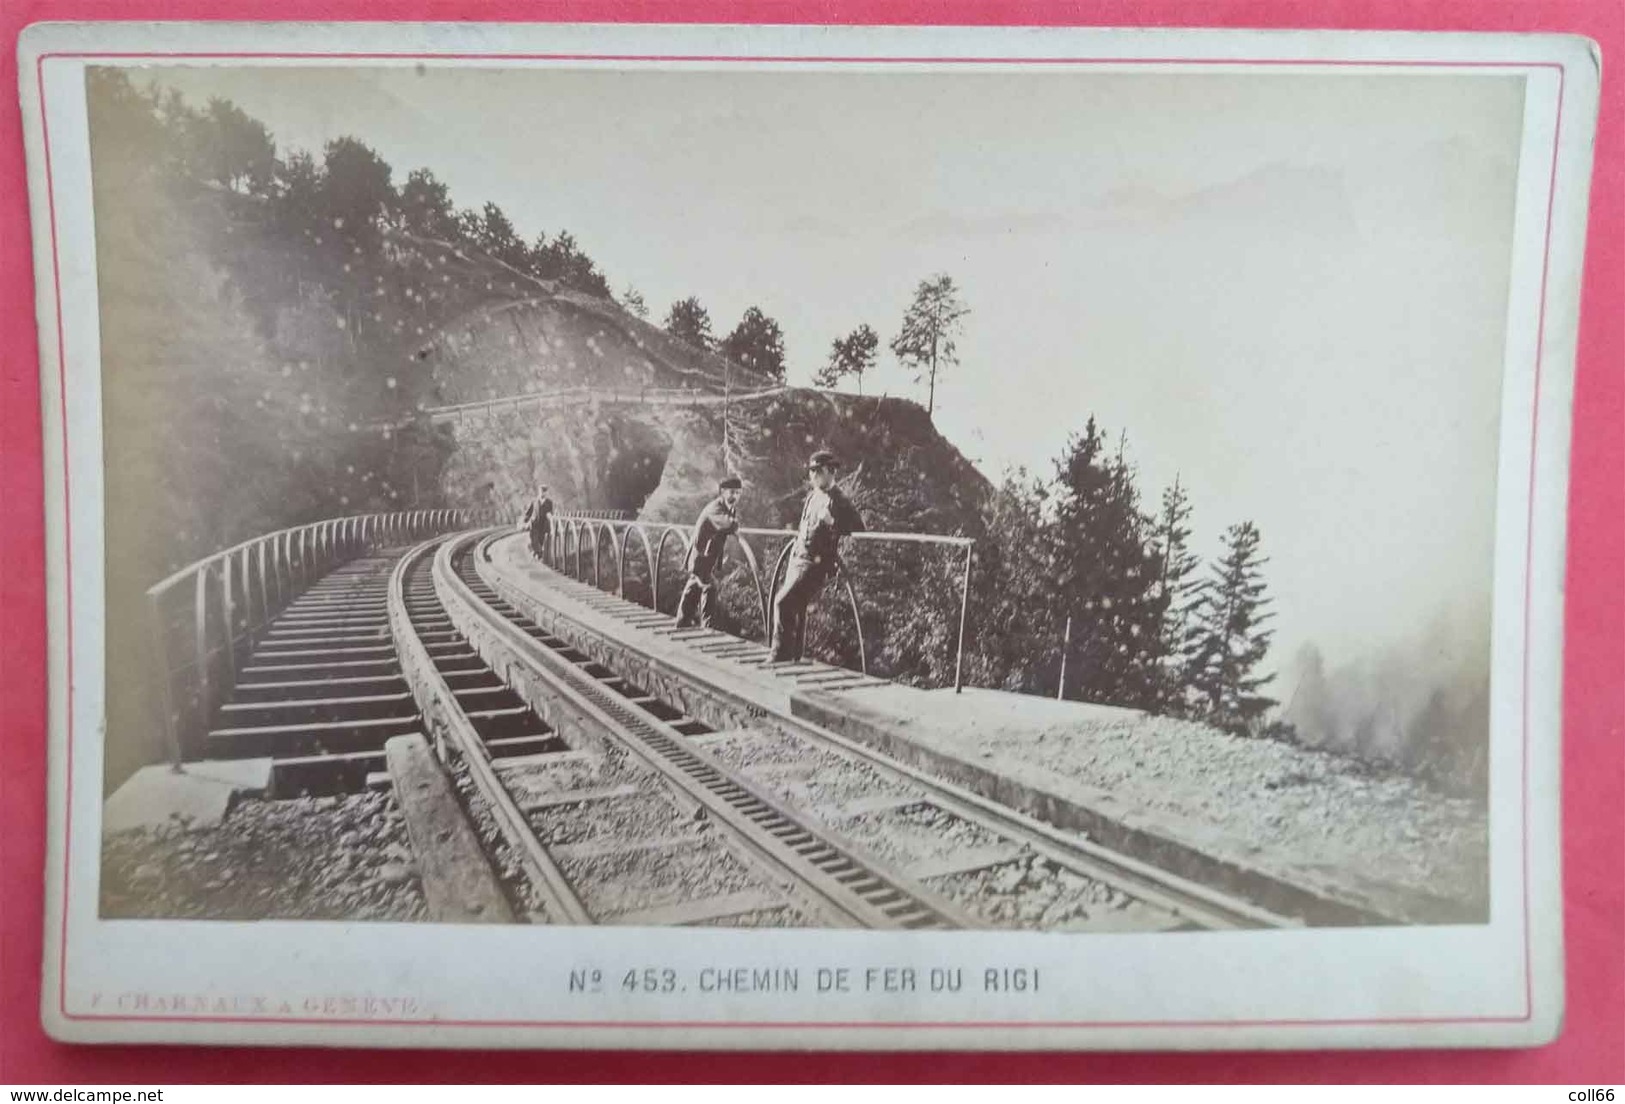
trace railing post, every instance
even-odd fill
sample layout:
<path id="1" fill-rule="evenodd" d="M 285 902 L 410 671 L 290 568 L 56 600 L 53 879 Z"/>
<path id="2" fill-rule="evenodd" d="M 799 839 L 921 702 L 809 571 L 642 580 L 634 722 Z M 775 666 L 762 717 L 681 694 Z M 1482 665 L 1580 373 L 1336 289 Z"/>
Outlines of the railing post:
<path id="1" fill-rule="evenodd" d="M 242 594 L 245 631 L 250 631 L 253 625 L 254 609 L 254 598 L 250 578 L 251 547 L 246 545 L 239 552 L 240 561 L 238 572 Z"/>
<path id="2" fill-rule="evenodd" d="M 850 581 L 843 573 L 842 578 L 848 596 L 858 642 L 860 663 L 860 672 L 867 675 L 866 641 L 864 637 L 859 608 L 855 595 L 855 591 Z M 805 631 L 805 621 L 802 629 Z"/>
<path id="3" fill-rule="evenodd" d="M 266 551 L 266 542 L 262 540 L 256 544 L 257 558 L 256 571 L 261 607 L 261 625 L 268 623 L 272 617 L 266 577 L 267 556 Z"/>
<path id="4" fill-rule="evenodd" d="M 194 620 L 196 667 L 198 674 L 199 714 L 198 728 L 205 733 L 211 716 L 210 687 L 211 680 L 209 667 L 210 661 L 207 634 L 207 581 L 208 567 L 199 568 L 195 577 L 194 594 Z"/>
<path id="5" fill-rule="evenodd" d="M 956 695 L 962 691 L 962 675 L 963 653 L 968 603 L 968 595 L 974 543 L 966 545 L 966 555 L 962 585 L 961 607 L 956 648 L 954 688 Z"/>
<path id="6" fill-rule="evenodd" d="M 285 604 L 285 589 L 282 579 L 283 564 L 282 559 L 282 552 L 286 533 L 273 536 L 270 543 L 270 564 L 271 578 L 274 585 L 275 601 L 279 610 Z"/>
<path id="7" fill-rule="evenodd" d="M 279 543 L 280 554 L 279 587 L 279 603 L 286 604 L 295 586 L 294 567 L 294 533 L 290 530 L 284 532 Z"/>
<path id="8" fill-rule="evenodd" d="M 222 558 L 221 567 L 222 612 L 224 632 L 224 649 L 227 686 L 235 685 L 235 623 L 235 605 L 232 594 L 233 582 L 232 556 Z"/>
<path id="9" fill-rule="evenodd" d="M 162 615 L 160 595 L 149 595 L 148 607 L 150 632 L 153 640 L 155 665 L 160 673 L 160 693 L 166 740 L 173 770 L 179 773 L 183 760 L 183 754 L 178 723 L 173 701 L 172 670 L 169 660 L 168 642 Z"/>

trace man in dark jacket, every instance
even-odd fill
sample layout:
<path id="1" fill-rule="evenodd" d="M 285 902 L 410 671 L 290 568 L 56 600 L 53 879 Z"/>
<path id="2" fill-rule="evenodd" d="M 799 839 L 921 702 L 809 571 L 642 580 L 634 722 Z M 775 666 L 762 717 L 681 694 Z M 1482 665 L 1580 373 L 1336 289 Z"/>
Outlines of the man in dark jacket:
<path id="1" fill-rule="evenodd" d="M 810 490 L 804 506 L 798 530 L 788 561 L 786 575 L 774 598 L 775 622 L 772 662 L 799 661 L 803 650 L 806 608 L 840 565 L 838 553 L 840 537 L 865 529 L 861 516 L 835 483 L 840 461 L 831 452 L 820 450 L 808 460 Z"/>
<path id="2" fill-rule="evenodd" d="M 521 521 L 521 528 L 528 528 L 530 552 L 537 560 L 545 560 L 545 554 L 550 538 L 550 518 L 555 506 L 548 494 L 549 488 L 545 485 L 540 485 L 536 498 L 528 504 Z"/>
<path id="3" fill-rule="evenodd" d="M 696 622 L 706 628 L 712 627 L 715 597 L 714 573 L 722 558 L 727 538 L 738 530 L 737 505 L 742 493 L 742 480 L 731 476 L 719 482 L 719 494 L 702 511 L 697 521 L 686 565 L 688 578 L 680 599 L 677 618 L 677 627 L 692 627 Z"/>

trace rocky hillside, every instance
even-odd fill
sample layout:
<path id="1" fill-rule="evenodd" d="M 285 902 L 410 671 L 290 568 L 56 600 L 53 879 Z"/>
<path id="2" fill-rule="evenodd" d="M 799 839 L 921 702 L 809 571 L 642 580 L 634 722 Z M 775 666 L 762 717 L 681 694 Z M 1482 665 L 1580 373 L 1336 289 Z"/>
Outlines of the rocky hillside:
<path id="1" fill-rule="evenodd" d="M 989 488 L 984 478 L 936 430 L 922 408 L 911 402 L 780 387 L 670 337 L 605 300 L 566 291 L 482 307 L 449 324 L 423 354 L 432 380 L 424 390 L 446 405 L 537 394 L 534 405 L 502 402 L 441 421 L 438 429 L 451 446 L 441 483 L 452 502 L 493 502 L 517 513 L 537 482 L 547 483 L 562 509 L 621 509 L 648 519 L 690 522 L 726 472 L 738 473 L 748 485 L 741 516 L 750 527 L 791 526 L 799 513 L 808 453 L 831 448 L 846 460 L 847 486 L 873 527 L 950 533 L 971 531 Z M 596 397 L 561 403 L 554 396 L 589 387 Z"/>

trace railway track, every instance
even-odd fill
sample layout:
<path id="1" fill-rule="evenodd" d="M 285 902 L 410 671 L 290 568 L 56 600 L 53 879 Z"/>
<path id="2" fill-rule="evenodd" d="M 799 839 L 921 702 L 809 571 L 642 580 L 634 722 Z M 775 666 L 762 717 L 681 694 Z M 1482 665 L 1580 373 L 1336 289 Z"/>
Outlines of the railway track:
<path id="1" fill-rule="evenodd" d="M 232 694 L 207 737 L 208 757 L 270 757 L 272 797 L 319 796 L 391 787 L 384 745 L 394 737 L 423 732 L 446 764 L 517 916 L 539 923 L 936 929 L 1153 930 L 1279 926 L 1290 922 L 1247 903 L 1188 882 L 1050 827 L 820 728 L 785 716 L 721 733 L 544 630 L 492 589 L 477 568 L 491 537 L 466 533 L 356 560 L 318 582 L 269 625 L 242 662 Z"/>
<path id="2" fill-rule="evenodd" d="M 436 585 L 453 612 L 508 668 L 539 677 L 532 694 L 562 692 L 587 703 L 611 724 L 617 740 L 729 830 L 736 845 L 793 878 L 847 923 L 903 928 L 1065 926 L 1100 929 L 1246 928 L 1289 925 L 1287 919 L 1069 835 L 811 725 L 783 718 L 749 729 L 717 733 L 547 633 L 506 602 L 480 576 L 476 566 L 489 540 L 466 536 L 446 541 L 436 558 Z"/>
<path id="3" fill-rule="evenodd" d="M 548 794 L 530 807 L 586 809 L 606 800 L 648 796 L 656 788 L 724 847 L 730 859 L 756 874 L 755 884 L 729 885 L 723 894 L 736 901 L 777 888 L 781 896 L 770 909 L 756 904 L 747 911 L 792 914 L 818 924 L 905 929 L 974 927 L 973 919 L 946 899 L 904 877 L 751 782 L 690 742 L 709 728 L 682 715 L 544 631 L 494 594 L 475 575 L 466 540 L 445 543 L 434 560 L 434 588 L 453 624 L 478 623 L 484 635 L 494 633 L 508 645 L 499 662 L 524 665 L 545 685 L 546 712 L 568 715 L 600 766 L 585 784 Z M 443 726 L 516 851 L 535 857 L 528 868 L 550 886 L 556 900 L 548 914 L 569 910 L 570 897 L 579 902 L 591 889 L 572 879 L 542 839 L 547 829 L 528 816 L 514 794 L 536 788 L 513 777 L 548 764 L 524 764 L 502 773 L 479 761 L 479 750 L 458 739 L 455 719 Z M 430 679 L 413 682 L 426 716 L 453 716 L 453 709 Z M 426 568 L 429 545 L 403 560 L 402 587 Z M 625 840 L 620 853 L 650 850 L 645 840 Z M 680 846 L 668 862 L 683 862 L 698 852 Z M 710 917 L 703 903 L 685 902 L 687 912 Z M 670 839 L 670 823 L 657 824 L 655 840 Z M 592 909 L 583 902 L 580 914 L 595 920 Z M 624 873 L 634 865 L 623 861 L 616 866 Z"/>

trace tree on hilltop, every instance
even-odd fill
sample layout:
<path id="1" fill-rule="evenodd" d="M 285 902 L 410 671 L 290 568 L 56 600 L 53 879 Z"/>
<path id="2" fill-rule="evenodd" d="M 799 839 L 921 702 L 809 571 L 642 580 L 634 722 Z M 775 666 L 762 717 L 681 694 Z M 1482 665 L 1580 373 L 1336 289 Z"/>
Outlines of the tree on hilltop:
<path id="1" fill-rule="evenodd" d="M 198 174 L 236 192 L 257 195 L 266 195 L 274 179 L 276 164 L 276 150 L 267 128 L 228 100 L 216 97 L 210 99 L 203 114 L 196 117 L 191 128 L 193 151 L 198 160 Z"/>
<path id="2" fill-rule="evenodd" d="M 631 313 L 641 319 L 646 319 L 648 315 L 648 308 L 643 296 L 634 286 L 628 285 L 620 297 L 622 305 Z"/>
<path id="3" fill-rule="evenodd" d="M 672 336 L 702 350 L 710 350 L 714 344 L 708 312 L 694 295 L 671 304 L 663 328 Z"/>
<path id="4" fill-rule="evenodd" d="M 412 234 L 448 242 L 458 235 L 457 214 L 451 201 L 448 187 L 437 179 L 428 168 L 420 168 L 410 172 L 406 181 L 401 187 L 398 199 L 398 214 L 403 229 Z"/>
<path id="5" fill-rule="evenodd" d="M 579 291 L 605 298 L 610 298 L 609 285 L 590 257 L 582 251 L 573 236 L 567 230 L 561 232 L 549 242 L 544 234 L 539 236 L 530 253 L 531 272 L 543 279 L 555 280 Z"/>
<path id="6" fill-rule="evenodd" d="M 517 271 L 523 272 L 529 267 L 531 252 L 504 211 L 495 202 L 486 202 L 483 207 L 477 239 L 477 244 L 488 256 Z"/>
<path id="7" fill-rule="evenodd" d="M 782 382 L 785 374 L 783 336 L 780 325 L 754 305 L 745 311 L 737 327 L 722 340 L 719 349 L 722 355 L 750 371 L 769 379 Z"/>
<path id="8" fill-rule="evenodd" d="M 382 217 L 396 206 L 397 197 L 391 183 L 391 168 L 369 147 L 352 137 L 342 137 L 326 143 L 318 197 L 323 213 L 330 221 L 334 234 L 365 254 L 376 254 Z"/>
<path id="9" fill-rule="evenodd" d="M 934 411 L 934 387 L 939 368 L 957 364 L 956 341 L 962 330 L 962 318 L 969 313 L 951 276 L 939 274 L 918 284 L 913 302 L 905 314 L 901 330 L 889 346 L 901 363 L 914 370 L 916 384 L 923 375 L 929 380 L 928 415 Z"/>
<path id="10" fill-rule="evenodd" d="M 878 348 L 878 335 L 869 325 L 862 324 L 847 335 L 833 340 L 829 360 L 821 367 L 815 377 L 815 385 L 832 389 L 847 375 L 856 376 L 858 393 L 862 395 L 862 380 L 865 372 L 873 368 Z"/>

